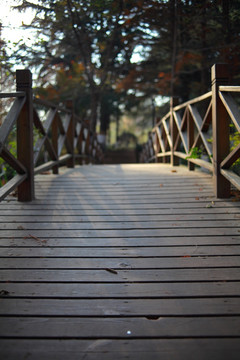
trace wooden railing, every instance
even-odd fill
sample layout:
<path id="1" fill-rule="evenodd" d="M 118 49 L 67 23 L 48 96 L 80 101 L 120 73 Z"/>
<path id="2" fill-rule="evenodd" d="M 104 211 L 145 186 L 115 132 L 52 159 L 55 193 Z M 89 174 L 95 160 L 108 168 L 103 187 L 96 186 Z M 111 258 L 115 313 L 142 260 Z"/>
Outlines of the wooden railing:
<path id="1" fill-rule="evenodd" d="M 34 199 L 34 175 L 38 174 L 51 169 L 54 174 L 58 174 L 58 168 L 65 164 L 69 167 L 74 167 L 76 161 L 83 162 L 102 162 L 103 154 L 100 145 L 98 144 L 96 135 L 91 132 L 88 125 L 73 113 L 71 102 L 67 104 L 67 107 L 57 106 L 52 103 L 38 99 L 34 99 L 32 93 L 32 73 L 28 70 L 18 70 L 16 73 L 17 91 L 13 93 L 4 93 L 0 94 L 0 98 L 16 98 L 0 128 L 0 157 L 15 170 L 16 175 L 3 186 L 0 189 L 0 200 L 4 199 L 7 195 L 17 188 L 18 201 L 30 201 Z M 8 149 L 8 138 L 12 131 L 16 131 L 16 136 L 17 152 L 16 156 Z"/>
<path id="2" fill-rule="evenodd" d="M 238 190 L 240 187 L 240 176 L 231 170 L 231 166 L 240 159 L 240 143 L 232 145 L 230 138 L 230 131 L 234 130 L 235 134 L 240 134 L 240 123 L 239 98 L 233 98 L 240 94 L 240 86 L 228 86 L 228 67 L 224 64 L 217 64 L 212 67 L 212 86 L 211 91 L 201 96 L 180 105 L 175 97 L 170 100 L 170 111 L 161 120 L 157 121 L 156 125 L 149 135 L 149 139 L 142 152 L 141 157 L 141 162 L 171 162 L 172 166 L 179 165 L 179 159 L 187 160 L 189 169 L 193 171 L 196 164 L 211 171 L 213 176 L 215 195 L 220 198 L 226 198 L 230 196 L 230 187 L 232 183 Z"/>

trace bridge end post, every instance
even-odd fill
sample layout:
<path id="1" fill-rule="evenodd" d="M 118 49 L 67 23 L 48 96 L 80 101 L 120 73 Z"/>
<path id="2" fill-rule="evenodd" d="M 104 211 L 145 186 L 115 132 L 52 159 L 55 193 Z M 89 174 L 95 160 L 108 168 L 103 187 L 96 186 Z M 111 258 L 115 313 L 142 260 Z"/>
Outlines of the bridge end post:
<path id="1" fill-rule="evenodd" d="M 219 96 L 219 86 L 228 84 L 229 78 L 229 72 L 227 64 L 214 64 L 211 69 L 212 95 L 212 121 L 213 143 L 213 176 L 214 188 L 216 197 L 221 198 L 228 198 L 230 195 L 230 184 L 228 180 L 221 174 L 220 169 L 220 165 L 224 158 L 228 155 L 229 151 L 229 126 L 228 115 L 226 110 Z"/>
<path id="2" fill-rule="evenodd" d="M 177 136 L 177 127 L 175 121 L 174 122 L 173 108 L 179 104 L 179 98 L 177 97 L 171 97 L 170 102 L 170 122 L 171 138 L 172 142 L 171 153 L 171 165 L 174 166 L 178 166 L 179 164 L 179 158 L 174 155 L 174 147 Z"/>
<path id="3" fill-rule="evenodd" d="M 16 70 L 16 91 L 24 91 L 26 95 L 26 101 L 20 114 L 17 121 L 17 157 L 20 162 L 24 165 L 27 170 L 27 177 L 18 187 L 18 200 L 24 202 L 30 201 L 34 200 L 35 195 L 34 192 L 34 172 L 33 149 L 33 106 L 32 83 L 32 73 L 27 69 L 23 70 Z"/>

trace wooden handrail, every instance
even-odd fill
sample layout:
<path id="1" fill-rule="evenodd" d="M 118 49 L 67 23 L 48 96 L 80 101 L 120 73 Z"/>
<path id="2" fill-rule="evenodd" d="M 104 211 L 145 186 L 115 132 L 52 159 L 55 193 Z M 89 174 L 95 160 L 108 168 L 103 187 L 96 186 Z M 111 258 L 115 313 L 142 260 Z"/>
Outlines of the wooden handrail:
<path id="1" fill-rule="evenodd" d="M 66 107 L 44 100 L 33 97 L 32 90 L 32 73 L 28 70 L 17 70 L 16 74 L 17 84 L 17 92 L 5 93 L 0 94 L 0 98 L 16 98 L 0 129 L 0 157 L 16 171 L 17 175 L 6 183 L 0 190 L 0 200 L 4 199 L 10 192 L 18 188 L 18 201 L 30 201 L 34 199 L 34 175 L 35 175 L 47 170 L 52 170 L 56 175 L 60 166 L 65 165 L 69 167 L 74 167 L 76 159 L 80 162 L 102 162 L 103 156 L 101 147 L 97 141 L 96 135 L 91 132 L 89 126 L 77 116 L 73 112 L 72 103 L 68 102 Z M 17 156 L 14 156 L 8 149 L 7 141 L 10 134 L 16 128 L 17 134 Z M 39 108 L 45 115 L 43 122 L 39 115 Z M 44 150 L 47 155 L 46 158 L 41 157 Z"/>
<path id="2" fill-rule="evenodd" d="M 239 107 L 231 94 L 234 92 L 237 96 L 240 91 L 240 86 L 233 86 L 227 85 L 228 81 L 228 66 L 224 64 L 217 64 L 212 67 L 212 87 L 211 91 L 207 93 L 183 103 L 179 105 L 177 98 L 172 98 L 170 102 L 170 110 L 162 119 L 158 120 L 155 126 L 149 136 L 149 140 L 143 149 L 141 156 L 141 162 L 169 162 L 174 166 L 179 165 L 179 159 L 184 159 L 188 164 L 189 170 L 194 170 L 195 165 L 201 166 L 212 172 L 213 176 L 214 186 L 216 196 L 220 198 L 226 198 L 230 196 L 230 186 L 231 184 L 240 189 L 240 177 L 229 169 L 240 157 L 240 145 L 235 146 L 235 148 L 230 150 L 229 125 L 231 120 L 236 132 L 240 133 L 240 112 Z M 201 108 L 201 115 L 198 109 Z"/>
<path id="3" fill-rule="evenodd" d="M 0 93 L 0 98 L 6 98 L 23 97 L 25 96 L 25 92 L 19 91 L 15 91 L 17 92 L 6 92 Z"/>

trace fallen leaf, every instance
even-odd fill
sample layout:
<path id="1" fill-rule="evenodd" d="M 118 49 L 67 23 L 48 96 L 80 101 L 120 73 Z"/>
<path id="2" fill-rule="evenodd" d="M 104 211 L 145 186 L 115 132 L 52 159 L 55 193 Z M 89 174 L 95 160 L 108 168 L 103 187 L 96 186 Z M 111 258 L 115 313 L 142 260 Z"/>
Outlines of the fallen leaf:
<path id="1" fill-rule="evenodd" d="M 25 230 L 25 228 L 24 227 L 20 225 L 20 226 L 17 227 L 17 229 L 21 230 Z"/>
<path id="2" fill-rule="evenodd" d="M 0 290 L 0 296 L 6 296 L 10 294 L 10 292 L 6 290 Z"/>
<path id="3" fill-rule="evenodd" d="M 195 200 L 199 200 L 199 197 L 195 197 Z"/>
<path id="4" fill-rule="evenodd" d="M 171 170 L 172 173 L 176 173 L 178 171 L 174 170 Z"/>
<path id="5" fill-rule="evenodd" d="M 206 208 L 212 208 L 214 207 L 210 204 L 208 204 L 207 203 Z"/>
<path id="6" fill-rule="evenodd" d="M 47 242 L 47 240 L 42 240 L 37 237 L 33 235 L 29 234 L 29 235 L 24 237 L 24 239 L 33 239 L 41 243 L 42 244 Z"/>
<path id="7" fill-rule="evenodd" d="M 161 187 L 163 187 L 163 184 L 158 185 Z"/>
<path id="8" fill-rule="evenodd" d="M 232 201 L 235 202 L 236 202 L 240 201 L 240 191 L 238 190 L 231 190 L 231 196 L 233 197 Z"/>
<path id="9" fill-rule="evenodd" d="M 191 256 L 189 255 L 184 255 L 183 258 L 191 258 Z"/>
<path id="10" fill-rule="evenodd" d="M 105 270 L 113 274 L 117 274 L 119 273 L 115 270 L 111 268 L 106 268 Z"/>

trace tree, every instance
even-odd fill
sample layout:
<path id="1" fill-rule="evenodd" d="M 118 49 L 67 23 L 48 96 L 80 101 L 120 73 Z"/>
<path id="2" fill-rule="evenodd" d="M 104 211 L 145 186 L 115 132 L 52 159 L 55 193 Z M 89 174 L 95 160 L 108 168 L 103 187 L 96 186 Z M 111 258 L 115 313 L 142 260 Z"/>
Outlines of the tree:
<path id="1" fill-rule="evenodd" d="M 227 62 L 231 65 L 233 81 L 240 71 L 240 43 L 239 39 L 240 27 L 240 0 L 202 0 L 83 0 L 39 0 L 37 4 L 26 0 L 22 0 L 21 4 L 16 7 L 21 11 L 29 7 L 36 10 L 36 15 L 30 26 L 36 29 L 38 36 L 34 45 L 29 49 L 22 41 L 15 56 L 40 70 L 41 78 L 41 91 L 50 91 L 52 96 L 58 97 L 57 93 L 61 94 L 61 99 L 65 99 L 70 94 L 74 94 L 77 103 L 76 108 L 89 116 L 92 130 L 95 130 L 97 115 L 100 114 L 102 132 L 106 131 L 110 113 L 116 110 L 116 104 L 122 103 L 128 109 L 148 103 L 157 95 L 170 96 L 179 96 L 183 101 L 207 91 L 210 83 L 210 67 L 217 62 Z M 140 53 L 140 60 L 134 64 L 131 57 L 138 49 Z"/>
<path id="2" fill-rule="evenodd" d="M 233 78 L 239 73 L 240 65 L 239 36 L 240 0 L 235 0 L 230 2 L 225 0 L 205 0 L 201 1 L 195 0 L 172 0 L 168 2 L 172 9 L 172 13 L 171 20 L 175 15 L 175 42 L 168 41 L 168 45 L 172 43 L 172 47 L 167 51 L 168 55 L 168 62 L 175 58 L 172 62 L 169 88 L 169 94 L 179 96 L 183 100 L 187 100 L 192 97 L 208 91 L 210 84 L 210 69 L 213 64 L 219 62 L 226 62 L 231 65 Z M 161 67 L 160 74 L 160 79 L 167 81 L 169 79 L 170 71 Z M 154 47 L 161 48 L 163 37 L 161 35 Z M 160 88 L 167 84 L 160 80 L 159 84 Z M 162 57 L 158 62 L 164 64 Z M 169 30 L 165 31 L 169 34 Z M 172 82 L 174 86 L 170 86 Z"/>
<path id="3" fill-rule="evenodd" d="M 88 0 L 84 1 L 68 0 L 40 0 L 37 5 L 31 2 L 24 0 L 17 8 L 20 12 L 29 7 L 36 10 L 36 15 L 30 26 L 37 30 L 38 39 L 30 50 L 25 44 L 21 43 L 17 55 L 30 64 L 38 68 L 44 80 L 53 77 L 53 73 L 60 67 L 66 71 L 72 71 L 73 64 L 78 64 L 82 67 L 85 81 L 90 97 L 90 121 L 92 130 L 95 130 L 98 107 L 101 102 L 101 96 L 107 88 L 112 87 L 120 73 L 127 72 L 134 47 L 141 34 L 132 21 L 133 15 L 138 13 L 144 1 L 133 2 L 129 0 Z"/>
<path id="4" fill-rule="evenodd" d="M 180 0 L 158 1 L 152 1 L 151 13 L 145 12 L 144 22 L 151 32 L 147 50 L 142 61 L 134 67 L 118 85 L 125 89 L 129 86 L 133 89 L 143 92 L 149 96 L 153 96 L 157 94 L 168 96 L 179 96 L 183 101 L 208 91 L 210 84 L 210 67 L 217 62 L 225 62 L 230 64 L 232 75 L 232 80 L 237 79 L 240 68 L 240 42 L 239 38 L 240 28 L 240 0 L 234 0 L 230 2 L 226 0 Z"/>

